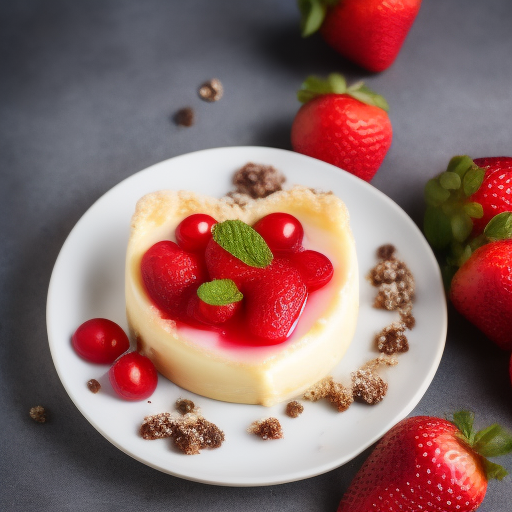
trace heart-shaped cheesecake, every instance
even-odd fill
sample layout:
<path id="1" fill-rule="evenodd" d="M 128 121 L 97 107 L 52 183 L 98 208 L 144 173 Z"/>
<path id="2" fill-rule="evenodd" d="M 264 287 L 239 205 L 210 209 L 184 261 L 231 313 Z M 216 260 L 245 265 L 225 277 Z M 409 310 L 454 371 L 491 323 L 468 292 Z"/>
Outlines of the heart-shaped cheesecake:
<path id="1" fill-rule="evenodd" d="M 352 340 L 358 316 L 358 269 L 354 242 L 345 205 L 333 193 L 318 193 L 304 187 L 295 187 L 240 206 L 225 198 L 217 199 L 186 191 L 161 191 L 146 195 L 137 203 L 127 250 L 126 269 L 126 307 L 130 331 L 137 341 L 137 350 L 152 360 L 160 373 L 182 388 L 210 398 L 231 402 L 270 405 L 295 397 L 327 375 L 342 358 Z"/>

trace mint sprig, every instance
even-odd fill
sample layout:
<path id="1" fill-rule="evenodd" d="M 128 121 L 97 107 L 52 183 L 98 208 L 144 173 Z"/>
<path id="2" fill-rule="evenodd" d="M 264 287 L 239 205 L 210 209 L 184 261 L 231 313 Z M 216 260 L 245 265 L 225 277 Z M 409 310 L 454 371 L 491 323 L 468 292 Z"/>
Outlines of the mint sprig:
<path id="1" fill-rule="evenodd" d="M 212 231 L 213 239 L 223 248 L 235 257 L 251 267 L 264 268 L 270 264 L 273 259 L 273 255 L 270 249 L 260 234 L 247 224 L 240 220 L 227 220 L 213 226 Z"/>
<path id="2" fill-rule="evenodd" d="M 210 305 L 217 306 L 222 306 L 227 305 L 241 301 L 243 298 L 243 294 L 238 289 L 235 283 L 230 279 L 218 279 L 208 282 L 202 283 L 197 290 L 198 297 L 204 302 Z"/>
<path id="3" fill-rule="evenodd" d="M 369 88 L 362 82 L 358 82 L 348 87 L 344 76 L 338 73 L 330 73 L 326 80 L 315 76 L 309 76 L 302 84 L 300 89 L 297 93 L 298 100 L 302 103 L 306 103 L 317 97 L 328 94 L 344 94 L 352 97 L 364 103 L 389 111 L 389 105 L 383 96 L 375 92 Z"/>

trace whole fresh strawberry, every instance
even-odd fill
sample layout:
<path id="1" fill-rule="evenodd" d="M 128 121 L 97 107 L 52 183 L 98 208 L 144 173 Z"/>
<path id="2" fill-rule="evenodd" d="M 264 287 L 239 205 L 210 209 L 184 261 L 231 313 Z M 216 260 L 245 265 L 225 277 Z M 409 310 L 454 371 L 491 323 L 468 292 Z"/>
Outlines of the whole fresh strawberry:
<path id="1" fill-rule="evenodd" d="M 435 417 L 422 416 L 407 418 L 396 425 L 384 436 L 356 475 L 339 506 L 338 512 L 417 512 L 421 510 L 431 512 L 468 512 L 476 510 L 484 499 L 489 478 L 502 479 L 508 472 L 485 458 L 506 454 L 512 451 L 512 436 L 496 424 L 476 433 L 473 429 L 473 415 L 465 410 L 454 415 L 453 422 Z"/>
<path id="2" fill-rule="evenodd" d="M 308 36 L 319 30 L 325 41 L 340 54 L 369 71 L 378 72 L 385 70 L 394 62 L 420 9 L 421 0 L 299 0 L 299 5 L 302 15 L 302 36 Z"/>
<path id="3" fill-rule="evenodd" d="M 371 180 L 379 168 L 391 145 L 392 139 L 392 125 L 387 113 L 388 105 L 385 99 L 360 83 L 348 87 L 343 76 L 338 74 L 331 74 L 326 81 L 312 76 L 307 78 L 298 93 L 298 98 L 303 104 L 297 113 L 292 125 L 291 134 L 291 141 L 294 151 L 319 159 L 339 167 L 367 181 Z"/>
<path id="4" fill-rule="evenodd" d="M 466 318 L 477 327 L 491 340 L 504 350 L 512 351 L 512 238 L 489 243 L 479 247 L 456 272 L 451 282 L 450 299 L 455 308 Z"/>

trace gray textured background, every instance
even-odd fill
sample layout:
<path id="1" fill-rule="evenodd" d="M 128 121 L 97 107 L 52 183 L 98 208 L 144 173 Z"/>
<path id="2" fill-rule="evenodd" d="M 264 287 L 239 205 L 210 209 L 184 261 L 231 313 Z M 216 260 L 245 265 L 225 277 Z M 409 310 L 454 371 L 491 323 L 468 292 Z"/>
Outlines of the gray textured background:
<path id="1" fill-rule="evenodd" d="M 398 60 L 389 70 L 373 76 L 344 61 L 317 37 L 302 41 L 298 29 L 299 19 L 295 1 L 247 0 L 129 1 L 0 0 L 0 339 L 0 509 L 18 511 L 208 510 L 215 511 L 336 511 L 337 503 L 368 452 L 335 471 L 305 481 L 263 488 L 225 488 L 194 483 L 162 474 L 130 458 L 105 440 L 80 414 L 66 394 L 53 367 L 46 336 L 45 307 L 47 288 L 55 259 L 70 230 L 92 203 L 119 181 L 156 162 L 191 151 L 220 146 L 259 145 L 290 149 L 289 130 L 298 105 L 294 93 L 308 74 L 341 71 L 350 79 L 362 79 L 389 99 L 394 133 L 393 145 L 372 184 L 392 198 L 420 224 L 423 209 L 422 188 L 427 179 L 441 171 L 452 155 L 466 153 L 476 157 L 512 153 L 511 127 L 512 109 L 512 2 L 508 0 L 459 0 L 425 1 Z M 447 345 L 438 373 L 428 391 L 412 414 L 445 415 L 461 407 L 474 409 L 479 425 L 499 421 L 512 430 L 512 394 L 508 374 L 508 355 L 497 349 L 451 309 Z M 500 512 L 511 509 L 512 488 L 510 476 L 501 484 L 491 483 L 481 512 Z M 197 99 L 198 84 L 214 76 L 222 80 L 226 93 L 220 102 L 210 105 Z M 181 129 L 172 123 L 173 112 L 188 104 L 196 110 L 196 125 Z M 42 403 L 53 413 L 50 424 L 36 425 L 28 416 L 29 407 Z M 501 460 L 512 471 L 512 455 Z"/>

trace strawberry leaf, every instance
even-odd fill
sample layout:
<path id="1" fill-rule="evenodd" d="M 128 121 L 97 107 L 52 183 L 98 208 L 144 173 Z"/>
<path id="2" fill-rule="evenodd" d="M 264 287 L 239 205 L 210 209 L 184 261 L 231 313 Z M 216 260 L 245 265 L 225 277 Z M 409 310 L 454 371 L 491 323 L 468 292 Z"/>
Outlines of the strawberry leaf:
<path id="1" fill-rule="evenodd" d="M 479 167 L 474 166 L 465 173 L 463 179 L 462 183 L 464 194 L 468 197 L 477 192 L 481 185 L 484 179 L 485 174 L 485 170 Z"/>
<path id="2" fill-rule="evenodd" d="M 502 212 L 502 213 L 495 215 L 489 222 L 484 229 L 484 234 L 490 241 L 494 241 L 508 239 L 512 238 L 512 212 Z"/>
<path id="3" fill-rule="evenodd" d="M 451 158 L 449 163 L 447 167 L 447 171 L 457 173 L 460 177 L 462 179 L 468 170 L 472 168 L 474 164 L 473 160 L 467 155 L 462 155 L 458 156 L 455 156 Z"/>
<path id="4" fill-rule="evenodd" d="M 493 462 L 489 461 L 490 460 L 484 458 L 482 460 L 483 466 L 484 464 L 485 473 L 488 479 L 496 479 L 500 481 L 504 478 L 509 474 L 507 470 L 502 466 Z"/>
<path id="5" fill-rule="evenodd" d="M 369 105 L 375 106 L 387 111 L 385 112 L 389 111 L 389 105 L 383 96 L 376 93 L 361 82 L 359 82 L 347 88 L 347 94 L 360 101 Z"/>
<path id="6" fill-rule="evenodd" d="M 273 259 L 272 253 L 265 241 L 254 229 L 243 222 L 239 220 L 227 220 L 213 226 L 212 231 L 213 239 L 223 248 L 235 257 L 239 259 L 246 264 L 253 267 L 263 268 L 269 265 Z"/>
<path id="7" fill-rule="evenodd" d="M 425 236 L 432 247 L 439 250 L 447 247 L 452 240 L 452 229 L 450 219 L 442 210 L 432 207 L 427 207 L 424 218 L 424 230 Z"/>
<path id="8" fill-rule="evenodd" d="M 243 298 L 243 294 L 238 289 L 235 283 L 230 279 L 218 279 L 208 282 L 206 282 L 200 285 L 197 291 L 198 297 L 204 302 L 210 305 L 221 306 L 230 304 L 241 301 Z"/>
<path id="9" fill-rule="evenodd" d="M 434 178 L 429 180 L 426 184 L 424 190 L 424 197 L 427 204 L 431 206 L 439 206 L 449 199 L 451 193 L 447 189 L 442 187 L 437 179 Z"/>
<path id="10" fill-rule="evenodd" d="M 466 214 L 468 215 L 472 218 L 482 218 L 484 213 L 483 208 L 481 204 L 476 202 L 468 202 L 470 203 L 465 203 L 463 207 Z"/>
<path id="11" fill-rule="evenodd" d="M 443 189 L 450 190 L 456 190 L 460 188 L 462 180 L 459 174 L 450 171 L 446 171 L 439 176 L 439 183 Z"/>
<path id="12" fill-rule="evenodd" d="M 472 444 L 474 435 L 473 431 L 474 417 L 474 413 L 466 410 L 462 410 L 453 414 L 453 417 L 452 421 L 458 428 L 469 443 Z"/>
<path id="13" fill-rule="evenodd" d="M 512 452 L 512 435 L 504 429 L 499 424 L 494 424 L 474 434 L 474 441 L 472 446 L 475 451 L 484 457 L 494 457 L 506 454 Z"/>
<path id="14" fill-rule="evenodd" d="M 324 20 L 328 6 L 335 5 L 339 0 L 298 0 L 298 5 L 301 16 L 301 33 L 303 37 L 307 37 L 318 31 Z"/>
<path id="15" fill-rule="evenodd" d="M 452 215 L 451 220 L 451 226 L 454 239 L 458 242 L 464 242 L 471 233 L 473 227 L 473 223 L 470 217 L 463 210 L 459 212 Z"/>

